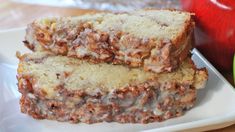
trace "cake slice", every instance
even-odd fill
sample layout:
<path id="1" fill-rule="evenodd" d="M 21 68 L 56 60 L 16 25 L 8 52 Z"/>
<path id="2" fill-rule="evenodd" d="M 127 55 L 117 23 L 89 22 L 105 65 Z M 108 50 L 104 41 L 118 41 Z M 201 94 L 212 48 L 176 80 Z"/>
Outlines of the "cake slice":
<path id="1" fill-rule="evenodd" d="M 177 68 L 180 64 L 187 56 L 191 47 L 193 36 L 194 23 L 192 19 L 191 14 L 186 12 L 173 10 L 141 10 L 137 11 L 117 14 L 113 13 L 101 13 L 90 15 L 86 15 L 75 17 L 48 18 L 35 20 L 35 21 L 28 25 L 24 43 L 26 46 L 35 51 L 49 51 L 59 55 L 68 56 L 76 58 L 89 60 L 91 62 L 96 63 L 100 63 L 104 62 L 108 63 L 125 65 L 131 67 L 143 67 L 145 71 L 153 71 L 157 73 L 164 72 L 170 72 Z"/>
<path id="2" fill-rule="evenodd" d="M 148 123 L 158 121 L 162 121 L 171 118 L 181 116 L 188 110 L 194 106 L 196 98 L 197 90 L 204 87 L 207 79 L 207 71 L 204 69 L 197 69 L 190 58 L 185 59 L 175 71 L 170 73 L 159 73 L 147 72 L 140 68 L 131 68 L 121 65 L 115 65 L 104 63 L 94 64 L 87 61 L 67 57 L 59 55 L 55 55 L 49 52 L 36 52 L 30 54 L 18 55 L 19 60 L 18 73 L 17 77 L 19 90 L 22 95 L 20 102 L 21 111 L 37 119 L 48 119 L 62 121 L 93 123 L 106 121 L 107 122 L 134 123 Z"/>

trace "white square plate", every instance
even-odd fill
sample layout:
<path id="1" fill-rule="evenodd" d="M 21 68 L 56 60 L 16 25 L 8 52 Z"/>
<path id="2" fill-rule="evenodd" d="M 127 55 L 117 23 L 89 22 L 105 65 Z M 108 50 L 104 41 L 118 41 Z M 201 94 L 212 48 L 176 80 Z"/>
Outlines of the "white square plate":
<path id="1" fill-rule="evenodd" d="M 195 48 L 193 51 L 193 59 L 198 67 L 206 67 L 209 72 L 209 79 L 205 89 L 199 90 L 198 95 L 198 99 L 195 107 L 183 116 L 158 123 L 142 124 L 130 124 L 108 123 L 101 123 L 89 125 L 81 123 L 77 124 L 72 124 L 46 120 L 35 120 L 28 116 L 20 112 L 19 105 L 19 101 L 20 95 L 17 89 L 16 82 L 16 74 L 17 60 L 15 56 L 15 51 L 21 51 L 22 53 L 29 52 L 23 45 L 22 40 L 24 40 L 25 31 L 23 27 L 22 29 L 11 30 L 0 32 L 0 40 L 1 44 L 0 53 L 0 119 L 0 132 L 29 132 L 33 131 L 36 132 L 61 132 L 68 131 L 72 132 L 79 131 L 96 131 L 94 132 L 103 131 L 101 132 L 110 131 L 170 131 L 191 130 L 196 131 L 209 130 L 228 126 L 235 123 L 235 93 L 234 89 L 221 75 Z"/>

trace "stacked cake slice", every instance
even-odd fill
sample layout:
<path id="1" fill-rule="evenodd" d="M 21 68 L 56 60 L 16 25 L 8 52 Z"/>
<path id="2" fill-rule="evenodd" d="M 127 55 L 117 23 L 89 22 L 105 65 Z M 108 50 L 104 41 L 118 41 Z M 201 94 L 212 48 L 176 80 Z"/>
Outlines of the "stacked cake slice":
<path id="1" fill-rule="evenodd" d="M 197 90 L 205 87 L 206 82 L 208 77 L 206 69 L 197 69 L 190 58 L 190 51 L 193 41 L 193 33 L 194 25 L 190 13 L 178 11 L 166 10 L 141 10 L 139 11 L 118 14 L 108 13 L 104 13 L 80 16 L 71 18 L 66 17 L 56 18 L 39 19 L 28 25 L 27 31 L 24 43 L 34 53 L 18 55 L 19 61 L 18 74 L 18 84 L 19 90 L 22 94 L 20 102 L 22 112 L 28 114 L 37 119 L 50 119 L 62 121 L 93 123 L 105 121 L 107 122 L 134 123 L 146 123 L 165 120 L 174 117 L 180 116 L 195 105 Z"/>

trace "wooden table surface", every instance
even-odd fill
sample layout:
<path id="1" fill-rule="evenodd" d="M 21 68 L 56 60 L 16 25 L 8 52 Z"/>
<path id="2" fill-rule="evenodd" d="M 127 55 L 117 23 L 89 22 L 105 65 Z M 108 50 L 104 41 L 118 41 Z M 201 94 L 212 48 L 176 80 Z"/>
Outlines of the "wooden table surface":
<path id="1" fill-rule="evenodd" d="M 37 5 L 31 5 L 19 3 L 12 2 L 5 0 L 0 0 L 0 30 L 12 29 L 13 28 L 23 27 L 37 18 L 51 16 L 75 16 L 87 13 L 94 13 L 98 11 L 92 10 L 84 10 L 75 8 L 53 7 Z M 213 132 L 235 132 L 235 125 L 234 125 L 221 129 L 210 131 Z M 232 71 L 230 72 L 222 72 L 222 73 L 230 83 L 233 83 L 232 75 Z"/>

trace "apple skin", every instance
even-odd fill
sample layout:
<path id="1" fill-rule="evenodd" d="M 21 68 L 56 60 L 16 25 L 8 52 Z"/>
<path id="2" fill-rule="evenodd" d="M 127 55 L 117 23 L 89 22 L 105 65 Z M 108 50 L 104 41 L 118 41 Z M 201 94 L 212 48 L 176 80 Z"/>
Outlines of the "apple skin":
<path id="1" fill-rule="evenodd" d="M 233 62 L 233 79 L 235 85 L 235 55 L 234 53 Z"/>
<path id="2" fill-rule="evenodd" d="M 207 57 L 209 61 L 210 61 L 220 70 L 227 71 L 231 71 L 232 69 L 232 63 L 233 57 L 235 50 L 235 1 L 233 0 L 181 0 L 181 5 L 183 9 L 190 12 L 195 13 L 195 16 L 196 26 L 201 29 L 204 33 L 208 35 L 209 40 L 211 41 L 209 43 L 206 39 L 204 42 L 200 40 L 200 43 L 196 43 L 196 47 L 201 51 L 203 55 Z"/>
<path id="3" fill-rule="evenodd" d="M 233 66 L 233 73 L 234 85 L 235 83 L 235 55 L 234 53 Z"/>

